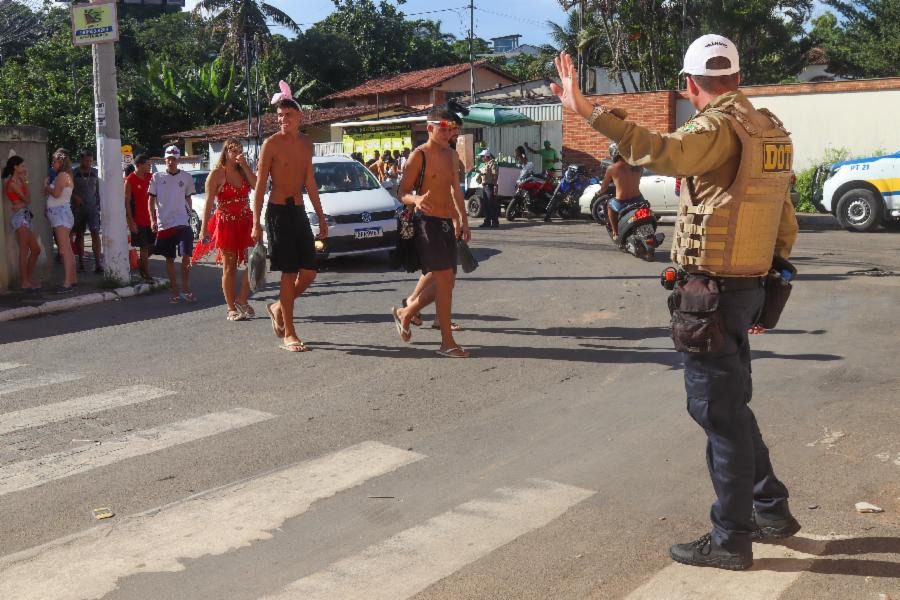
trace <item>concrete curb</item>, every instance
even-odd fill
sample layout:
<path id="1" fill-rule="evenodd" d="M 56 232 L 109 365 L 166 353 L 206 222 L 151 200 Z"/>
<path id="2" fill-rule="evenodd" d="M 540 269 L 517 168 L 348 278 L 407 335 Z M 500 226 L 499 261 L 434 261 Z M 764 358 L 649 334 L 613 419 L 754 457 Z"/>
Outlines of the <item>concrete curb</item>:
<path id="1" fill-rule="evenodd" d="M 118 300 L 129 297 L 146 294 L 170 285 L 168 279 L 160 278 L 151 283 L 141 283 L 112 290 L 87 294 L 45 302 L 39 305 L 22 307 L 0 311 L 0 322 L 3 322 L 55 313 L 104 302 Z"/>

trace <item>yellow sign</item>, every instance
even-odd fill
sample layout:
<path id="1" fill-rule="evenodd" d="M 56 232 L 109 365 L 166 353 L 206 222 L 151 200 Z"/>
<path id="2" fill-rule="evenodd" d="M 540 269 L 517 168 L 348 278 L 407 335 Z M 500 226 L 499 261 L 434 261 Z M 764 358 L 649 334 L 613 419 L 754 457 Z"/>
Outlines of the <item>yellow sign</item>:
<path id="1" fill-rule="evenodd" d="M 764 149 L 763 172 L 781 172 L 790 171 L 792 167 L 793 148 L 791 143 L 764 143 Z"/>
<path id="2" fill-rule="evenodd" d="M 119 40 L 119 29 L 115 2 L 99 4 L 83 4 L 73 5 L 71 9 L 72 19 L 73 44 L 77 46 L 106 42 L 114 42 Z"/>

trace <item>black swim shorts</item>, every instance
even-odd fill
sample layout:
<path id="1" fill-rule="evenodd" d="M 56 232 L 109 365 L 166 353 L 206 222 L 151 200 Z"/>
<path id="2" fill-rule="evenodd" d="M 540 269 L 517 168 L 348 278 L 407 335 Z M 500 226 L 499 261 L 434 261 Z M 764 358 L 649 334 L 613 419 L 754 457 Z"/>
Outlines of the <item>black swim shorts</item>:
<path id="1" fill-rule="evenodd" d="M 414 221 L 416 249 L 420 259 L 423 273 L 451 269 L 456 273 L 457 263 L 457 242 L 452 219 L 420 215 L 416 215 Z"/>
<path id="2" fill-rule="evenodd" d="M 308 217 L 302 203 L 297 206 L 292 198 L 288 198 L 285 204 L 268 204 L 266 212 L 266 224 L 271 265 L 270 270 L 294 274 L 300 270 L 316 270 L 316 256 L 313 235 Z"/>

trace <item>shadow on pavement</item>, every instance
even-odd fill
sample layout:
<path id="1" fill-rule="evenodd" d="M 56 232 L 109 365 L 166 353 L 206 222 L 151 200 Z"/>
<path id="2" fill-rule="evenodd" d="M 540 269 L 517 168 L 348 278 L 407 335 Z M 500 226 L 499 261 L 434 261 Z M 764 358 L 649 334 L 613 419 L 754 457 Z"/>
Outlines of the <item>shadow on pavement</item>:
<path id="1" fill-rule="evenodd" d="M 900 538 L 892 537 L 866 537 L 824 541 L 798 537 L 769 543 L 815 556 L 811 558 L 761 558 L 754 562 L 753 570 L 767 570 L 779 572 L 805 572 L 836 575 L 852 575 L 866 577 L 900 578 Z M 823 556 L 844 555 L 858 556 L 868 554 L 896 554 L 897 561 L 852 559 L 850 558 L 818 558 Z"/>

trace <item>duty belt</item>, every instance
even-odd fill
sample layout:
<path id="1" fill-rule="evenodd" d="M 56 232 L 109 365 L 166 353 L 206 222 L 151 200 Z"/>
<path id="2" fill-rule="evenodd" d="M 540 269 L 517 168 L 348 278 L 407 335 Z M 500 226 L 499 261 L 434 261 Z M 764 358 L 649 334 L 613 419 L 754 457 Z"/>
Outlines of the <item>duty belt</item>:
<path id="1" fill-rule="evenodd" d="M 704 277 L 716 281 L 719 288 L 720 292 L 724 292 L 741 291 L 762 288 L 764 283 L 764 277 L 714 277 L 696 273 L 691 275 Z"/>

